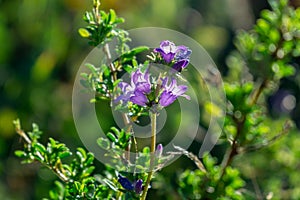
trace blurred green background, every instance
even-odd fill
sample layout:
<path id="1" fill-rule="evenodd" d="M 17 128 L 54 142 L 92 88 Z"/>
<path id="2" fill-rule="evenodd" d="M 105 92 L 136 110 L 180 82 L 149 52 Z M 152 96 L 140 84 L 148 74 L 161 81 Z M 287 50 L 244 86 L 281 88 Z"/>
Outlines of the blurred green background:
<path id="1" fill-rule="evenodd" d="M 22 144 L 19 138 L 14 132 L 12 121 L 17 118 L 21 119 L 24 129 L 29 130 L 32 122 L 36 122 L 44 132 L 43 138 L 53 137 L 65 143 L 73 150 L 78 146 L 82 146 L 75 129 L 72 117 L 71 101 L 73 82 L 77 71 L 81 63 L 92 48 L 87 45 L 87 41 L 80 37 L 77 30 L 85 25 L 82 19 L 83 11 L 91 9 L 92 1 L 88 0 L 32 0 L 28 1 L 12 0 L 0 0 L 0 154 L 1 158 L 0 167 L 0 199 L 40 199 L 48 196 L 48 190 L 53 184 L 55 177 L 52 173 L 36 164 L 22 165 L 14 155 L 14 150 L 21 148 Z M 119 16 L 124 17 L 126 21 L 122 26 L 126 29 L 149 26 L 162 27 L 177 30 L 190 36 L 199 42 L 210 54 L 225 77 L 227 73 L 226 58 L 230 51 L 234 49 L 233 40 L 235 32 L 240 29 L 250 29 L 259 15 L 260 10 L 268 8 L 267 0 L 216 0 L 212 1 L 198 0 L 162 0 L 158 1 L 142 0 L 103 0 L 102 8 L 106 10 L 110 8 L 115 9 Z M 268 191 L 289 192 L 300 195 L 300 165 L 299 134 L 296 131 L 271 147 L 262 151 L 258 154 L 253 153 L 238 158 L 234 163 L 241 168 L 248 187 L 253 191 L 257 190 L 266 195 Z M 280 120 L 281 116 L 291 116 L 300 127 L 300 77 L 282 80 L 281 89 L 269 98 L 269 107 L 274 119 Z M 179 197 L 171 186 L 176 184 L 176 174 L 187 168 L 192 169 L 196 167 L 186 158 L 180 158 L 171 166 L 164 169 L 162 173 L 171 184 L 158 190 L 150 192 L 149 198 L 163 198 L 175 199 Z M 286 95 L 294 95 L 296 106 L 290 110 L 280 109 L 276 105 L 281 103 Z M 217 157 L 224 154 L 224 148 L 217 145 L 212 154 Z M 199 149 L 199 144 L 196 140 L 190 148 L 195 154 Z M 298 1 L 291 1 L 296 6 Z"/>

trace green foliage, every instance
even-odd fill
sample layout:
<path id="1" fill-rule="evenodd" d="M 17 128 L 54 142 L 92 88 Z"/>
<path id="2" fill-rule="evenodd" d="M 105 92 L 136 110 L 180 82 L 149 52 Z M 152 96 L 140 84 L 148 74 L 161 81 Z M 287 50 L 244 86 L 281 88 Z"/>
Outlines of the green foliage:
<path id="1" fill-rule="evenodd" d="M 178 182 L 179 188 L 179 192 L 183 199 L 243 199 L 242 189 L 245 184 L 240 175 L 239 170 L 231 167 L 226 168 L 225 172 L 222 171 L 221 167 L 217 164 L 215 159 L 208 154 L 203 157 L 203 162 L 205 170 L 198 169 L 193 171 L 189 170 L 184 171 L 179 177 Z M 225 173 L 222 175 L 220 174 Z"/>
<path id="2" fill-rule="evenodd" d="M 91 72 L 90 74 L 84 73 L 80 74 L 83 79 L 80 80 L 80 82 L 83 86 L 91 91 L 96 93 L 95 97 L 96 98 L 91 100 L 91 102 L 94 102 L 101 99 L 106 99 L 107 101 L 111 97 L 114 85 L 110 77 L 111 77 L 111 73 L 108 66 L 104 64 L 99 68 L 96 68 L 94 65 L 90 64 L 86 64 L 86 66 Z"/>
<path id="3" fill-rule="evenodd" d="M 118 18 L 114 10 L 112 9 L 107 13 L 101 10 L 99 10 L 100 3 L 98 4 L 95 0 L 94 4 L 94 8 L 92 12 L 86 12 L 83 18 L 88 24 L 85 28 L 83 28 L 79 29 L 79 33 L 82 37 L 90 39 L 89 44 L 93 46 L 97 46 L 103 44 L 104 44 L 110 41 L 115 37 L 126 36 L 127 32 L 121 29 L 116 28 L 117 24 L 125 22 L 123 18 Z"/>
<path id="4" fill-rule="evenodd" d="M 253 83 L 249 82 L 248 82 L 244 84 L 234 83 L 232 84 L 228 83 L 224 83 L 224 86 L 227 100 L 232 104 L 228 107 L 230 113 L 237 115 L 237 119 L 243 117 L 240 115 L 244 115 L 250 112 L 252 106 L 250 105 L 249 100 L 249 95 L 253 92 L 254 88 L 254 87 Z M 240 112 L 241 113 L 236 113 L 236 112 Z"/>
<path id="5" fill-rule="evenodd" d="M 123 130 L 118 130 L 117 128 L 113 127 L 111 127 L 111 129 L 106 135 L 107 138 L 99 138 L 97 141 L 98 145 L 103 149 L 107 151 L 108 155 L 113 156 L 111 157 L 116 158 L 116 161 L 121 159 L 125 159 L 122 156 L 122 152 L 127 149 L 127 148 L 131 143 L 131 141 L 132 133 L 128 133 Z"/>
<path id="6" fill-rule="evenodd" d="M 239 169 L 232 167 L 234 158 L 240 154 L 258 150 L 264 147 L 269 146 L 291 130 L 292 125 L 289 121 L 281 122 L 281 130 L 274 126 L 267 111 L 266 102 L 266 90 L 270 93 L 277 87 L 279 82 L 282 78 L 294 75 L 296 71 L 292 65 L 299 56 L 297 53 L 297 46 L 299 42 L 299 31 L 300 19 L 298 15 L 299 9 L 295 10 L 288 6 L 288 1 L 270 1 L 273 10 L 264 10 L 261 14 L 261 18 L 257 22 L 253 30 L 239 32 L 235 43 L 237 50 L 230 55 L 228 62 L 230 69 L 229 74 L 232 78 L 227 82 L 224 83 L 227 101 L 227 110 L 223 132 L 221 143 L 227 146 L 227 152 L 224 156 L 222 164 L 218 164 L 210 157 L 206 155 L 203 159 L 205 170 L 198 169 L 194 171 L 188 170 L 181 174 L 179 179 L 180 193 L 185 199 L 238 199 L 253 198 L 253 195 L 244 188 L 246 182 L 241 179 Z M 248 71 L 253 75 L 253 79 L 258 80 L 258 84 L 254 83 L 244 71 Z M 231 80 L 234 76 L 235 80 Z"/>
<path id="7" fill-rule="evenodd" d="M 180 174 L 177 183 L 179 194 L 183 199 L 247 199 L 256 195 L 250 195 L 248 179 L 252 178 L 243 163 L 237 165 L 234 161 L 239 154 L 242 160 L 245 153 L 256 151 L 272 144 L 289 131 L 292 126 L 288 120 L 282 120 L 278 124 L 270 117 L 266 104 L 267 90 L 270 94 L 282 79 L 294 75 L 296 71 L 295 59 L 300 57 L 300 9 L 294 9 L 288 6 L 288 0 L 270 0 L 271 10 L 264 10 L 253 29 L 249 31 L 242 31 L 238 33 L 235 42 L 237 50 L 231 54 L 228 60 L 230 77 L 224 85 L 228 104 L 222 138 L 219 144 L 227 150 L 221 163 L 207 153 L 201 162 L 193 153 L 176 148 L 180 152 L 171 152 L 166 156 L 158 156 L 152 160 L 150 154 L 155 144 L 150 148 L 146 146 L 138 150 L 130 122 L 125 122 L 127 130 L 122 130 L 112 127 L 106 134 L 106 138 L 99 138 L 96 143 L 107 152 L 103 156 L 108 157 L 117 170 L 111 169 L 108 164 L 101 174 L 95 174 L 94 157 L 92 153 L 87 152 L 81 148 L 77 148 L 72 160 L 65 162 L 73 153 L 63 144 L 50 137 L 46 146 L 39 142 L 42 133 L 37 125 L 33 123 L 31 132 L 26 133 L 22 130 L 18 119 L 14 123 L 18 134 L 25 140 L 24 149 L 15 151 L 15 155 L 19 157 L 26 163 L 32 163 L 36 161 L 53 171 L 61 181 L 55 181 L 55 186 L 49 193 L 50 199 L 139 199 L 140 195 L 129 189 L 123 188 L 116 177 L 122 174 L 132 184 L 139 179 L 143 180 L 146 193 L 154 172 L 158 171 L 174 154 L 182 154 L 194 161 L 198 169 L 194 170 L 186 170 Z M 94 6 L 92 12 L 86 12 L 83 18 L 88 24 L 85 28 L 79 29 L 79 34 L 83 37 L 88 39 L 90 45 L 102 47 L 105 57 L 99 67 L 92 64 L 85 64 L 91 72 L 80 74 L 84 79 L 80 81 L 83 86 L 96 94 L 95 98 L 90 101 L 95 102 L 100 99 L 110 100 L 114 99 L 114 93 L 118 93 L 116 87 L 120 81 L 119 75 L 125 72 L 131 73 L 135 68 L 148 66 L 149 61 L 139 65 L 137 57 L 150 48 L 144 46 L 130 49 L 127 44 L 130 39 L 127 32 L 116 26 L 125 21 L 117 16 L 114 10 L 107 12 L 99 10 L 100 0 L 94 0 Z M 267 150 L 267 154 L 276 158 L 276 165 L 287 168 L 288 172 L 292 171 L 291 175 L 280 175 L 279 179 L 272 177 L 263 188 L 268 192 L 273 190 L 276 195 L 280 195 L 280 191 L 276 188 L 282 187 L 280 181 L 287 179 L 287 186 L 292 190 L 281 196 L 286 199 L 300 197 L 300 190 L 296 180 L 298 176 L 295 172 L 299 163 L 287 153 L 284 147 L 275 151 Z M 139 105 L 129 104 L 125 109 L 121 104 L 115 109 L 130 111 L 131 122 L 139 122 L 137 118 L 150 112 Z M 120 57 L 112 61 L 108 43 L 114 39 L 118 41 L 118 46 L 114 50 Z M 120 172 L 129 170 L 140 171 L 146 171 L 153 166 L 153 171 L 149 173 L 132 174 Z M 293 149 L 297 149 L 299 141 L 295 139 L 293 144 L 289 144 Z M 258 161 L 261 157 L 259 153 L 248 157 Z M 128 152 L 135 151 L 137 157 L 129 159 Z M 245 76 L 244 69 L 252 74 L 251 78 Z M 299 157 L 299 151 L 294 151 L 295 157 Z M 263 197 L 268 196 L 265 191 Z M 269 163 L 264 163 L 264 168 Z M 136 149 L 131 149 L 133 145 Z M 281 127 L 280 131 L 277 126 Z"/>
<path id="8" fill-rule="evenodd" d="M 284 77 L 290 76 L 295 73 L 295 67 L 291 65 L 291 59 L 299 57 L 300 37 L 299 31 L 300 21 L 300 9 L 295 10 L 288 6 L 288 1 L 286 0 L 279 2 L 271 0 L 270 3 L 273 9 L 274 10 L 266 10 L 262 11 L 260 20 L 259 18 L 253 30 L 248 32 L 242 31 L 237 35 L 237 39 L 235 43 L 239 51 L 245 60 L 252 74 L 256 77 L 260 77 L 264 79 L 274 80 L 278 80 Z"/>
<path id="9" fill-rule="evenodd" d="M 59 177 L 62 182 L 58 181 L 55 182 L 55 188 L 49 192 L 50 199 L 100 199 L 109 198 L 113 196 L 111 189 L 107 184 L 98 181 L 93 174 L 95 167 L 93 163 L 94 157 L 92 153 L 88 152 L 88 153 L 82 148 L 77 148 L 74 159 L 68 165 L 61 160 L 72 155 L 72 154 L 68 148 L 62 143 L 50 138 L 46 146 L 40 143 L 39 140 L 42 133 L 39 129 L 37 125 L 33 124 L 33 130 L 27 133 L 23 132 L 20 125 L 19 120 L 15 120 L 16 131 L 25 139 L 26 143 L 23 151 L 19 150 L 15 152 L 16 156 L 22 158 L 23 162 L 30 163 L 37 161 L 51 170 Z"/>

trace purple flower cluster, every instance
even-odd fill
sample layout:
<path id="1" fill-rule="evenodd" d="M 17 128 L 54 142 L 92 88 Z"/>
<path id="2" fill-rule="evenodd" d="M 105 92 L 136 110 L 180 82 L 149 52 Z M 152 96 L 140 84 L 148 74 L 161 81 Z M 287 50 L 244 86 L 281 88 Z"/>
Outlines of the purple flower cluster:
<path id="1" fill-rule="evenodd" d="M 142 106 L 147 106 L 151 107 L 154 104 L 158 104 L 163 107 L 165 107 L 171 104 L 180 96 L 184 97 L 188 99 L 190 97 L 184 94 L 187 90 L 187 86 L 183 85 L 177 85 L 177 82 L 175 78 L 171 78 L 171 81 L 169 85 L 169 80 L 167 77 L 163 79 L 161 85 L 156 86 L 150 82 L 150 75 L 147 71 L 143 73 L 139 68 L 138 70 L 132 73 L 131 78 L 131 84 L 124 82 L 120 82 L 118 86 L 121 90 L 121 95 L 115 100 L 118 101 L 122 100 L 124 104 L 130 101 L 135 104 Z M 157 86 L 159 90 L 157 93 Z"/>
<path id="2" fill-rule="evenodd" d="M 188 47 L 181 45 L 182 46 L 177 46 L 172 42 L 167 40 L 160 42 L 160 47 L 154 49 L 154 52 L 159 53 L 162 58 L 166 64 L 171 64 L 172 68 L 177 71 L 180 72 L 189 64 L 190 56 L 192 52 Z"/>
<path id="3" fill-rule="evenodd" d="M 124 189 L 131 191 L 133 191 L 137 194 L 140 194 L 142 192 L 143 188 L 143 181 L 140 179 L 139 179 L 133 183 L 127 179 L 127 178 L 120 175 L 118 175 L 118 181 Z"/>

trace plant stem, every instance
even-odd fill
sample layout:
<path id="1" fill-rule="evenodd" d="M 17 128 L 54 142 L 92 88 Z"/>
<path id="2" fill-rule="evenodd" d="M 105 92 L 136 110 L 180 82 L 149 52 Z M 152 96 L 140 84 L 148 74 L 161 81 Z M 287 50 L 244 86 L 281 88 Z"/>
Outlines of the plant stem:
<path id="1" fill-rule="evenodd" d="M 157 114 L 154 112 L 150 112 L 151 122 L 151 145 L 150 149 L 151 153 L 150 162 L 150 170 L 148 173 L 148 175 L 141 198 L 141 200 L 145 200 L 146 198 L 149 187 L 154 171 L 154 163 L 155 159 L 154 154 L 155 156 L 156 140 L 156 128 Z"/>
<path id="2" fill-rule="evenodd" d="M 107 62 L 109 66 L 111 73 L 111 78 L 113 81 L 114 83 L 117 79 L 117 72 L 115 67 L 113 63 L 112 64 L 112 59 L 111 54 L 109 49 L 109 45 L 110 44 L 106 43 L 103 48 L 104 53 L 105 53 L 107 58 Z"/>
<path id="3" fill-rule="evenodd" d="M 17 126 L 16 131 L 22 138 L 25 138 L 23 139 L 27 142 L 25 143 L 31 144 L 31 141 L 24 131 L 22 129 L 21 130 L 19 126 L 18 128 Z"/>
<path id="4" fill-rule="evenodd" d="M 64 182 L 69 182 L 69 178 L 65 175 L 61 169 L 62 169 L 62 164 L 60 161 L 59 164 L 60 168 L 53 166 L 48 163 L 35 159 L 35 160 L 39 162 L 44 166 L 48 168 L 53 172 Z M 32 143 L 31 139 L 29 138 L 25 132 L 21 129 L 20 123 L 21 122 L 17 121 L 15 123 L 16 128 L 16 132 L 23 138 L 28 145 L 31 145 Z M 43 154 L 42 156 L 40 152 L 37 152 L 37 156 L 41 158 L 43 158 Z"/>
<path id="5" fill-rule="evenodd" d="M 243 117 L 242 121 L 238 121 L 235 117 L 234 120 L 236 122 L 237 128 L 237 133 L 232 143 L 232 144 L 231 148 L 227 152 L 221 165 L 222 167 L 221 175 L 220 176 L 220 181 L 225 173 L 225 170 L 231 163 L 233 159 L 233 157 L 237 155 L 238 153 L 238 146 L 239 148 L 238 140 L 243 131 L 244 124 L 245 120 L 245 117 Z"/>
<path id="6" fill-rule="evenodd" d="M 267 85 L 268 81 L 267 79 L 264 79 L 262 83 L 261 82 L 260 86 L 254 94 L 254 95 L 250 103 L 250 105 L 252 105 L 256 104 L 257 101 L 263 90 Z"/>
<path id="7" fill-rule="evenodd" d="M 109 66 L 111 74 L 111 78 L 112 82 L 116 82 L 118 80 L 117 77 L 117 72 L 115 67 L 113 63 L 112 64 L 112 59 L 110 51 L 109 46 L 108 44 L 105 44 L 103 48 L 103 50 L 107 58 L 107 62 Z M 124 123 L 125 127 L 127 127 L 126 133 L 127 132 L 129 132 L 132 128 L 130 120 L 127 114 L 123 113 L 122 112 L 122 116 Z M 126 149 L 125 157 L 129 162 L 130 158 L 130 145 L 128 145 L 128 147 Z M 113 98 L 112 96 L 111 94 L 111 98 Z"/>
<path id="8" fill-rule="evenodd" d="M 220 176 L 220 181 L 225 173 L 226 168 L 230 165 L 234 157 L 239 153 L 238 150 L 239 146 L 238 141 L 239 138 L 242 133 L 246 117 L 245 115 L 242 119 L 241 121 L 233 116 L 232 117 L 236 124 L 237 128 L 237 133 L 232 143 L 231 148 L 227 151 L 226 155 L 225 155 L 221 165 L 222 166 L 222 170 Z M 252 99 L 251 100 L 250 105 L 252 106 L 256 104 L 260 96 L 267 85 L 268 81 L 267 79 L 264 79 L 262 83 L 261 83 L 259 87 L 255 92 Z"/>

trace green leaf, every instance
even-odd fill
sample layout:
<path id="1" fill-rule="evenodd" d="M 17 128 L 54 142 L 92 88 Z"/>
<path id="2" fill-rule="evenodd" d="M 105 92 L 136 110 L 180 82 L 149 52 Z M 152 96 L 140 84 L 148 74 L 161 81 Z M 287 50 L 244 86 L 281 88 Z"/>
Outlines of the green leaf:
<path id="1" fill-rule="evenodd" d="M 66 157 L 68 157 L 72 155 L 72 153 L 68 151 L 64 151 L 64 152 L 59 153 L 59 158 L 62 159 Z"/>
<path id="2" fill-rule="evenodd" d="M 118 17 L 115 21 L 115 24 L 122 23 L 124 23 L 125 19 L 124 21 L 124 18 L 122 18 Z"/>
<path id="3" fill-rule="evenodd" d="M 116 143 L 118 140 L 113 133 L 109 132 L 105 135 L 113 142 Z"/>
<path id="4" fill-rule="evenodd" d="M 100 71 L 103 72 L 104 76 L 109 77 L 110 75 L 110 69 L 107 65 L 103 64 L 102 66 L 101 64 Z"/>
<path id="5" fill-rule="evenodd" d="M 111 8 L 109 12 L 111 13 L 109 13 L 110 19 L 110 24 L 113 24 L 115 22 L 116 18 L 116 14 L 114 10 L 112 9 Z"/>
<path id="6" fill-rule="evenodd" d="M 125 63 L 130 61 L 138 54 L 147 50 L 149 50 L 149 47 L 143 46 L 138 47 L 134 48 L 127 52 L 122 55 L 121 56 L 122 63 Z"/>
<path id="7" fill-rule="evenodd" d="M 45 146 L 39 143 L 35 143 L 37 144 L 34 144 L 34 146 L 38 151 L 44 153 L 42 154 L 46 153 L 46 149 Z"/>
<path id="8" fill-rule="evenodd" d="M 84 169 L 82 173 L 82 177 L 84 177 L 88 176 L 94 171 L 95 167 L 94 166 L 90 166 L 90 167 Z"/>
<path id="9" fill-rule="evenodd" d="M 89 23 L 92 22 L 94 22 L 94 17 L 92 13 L 90 12 L 85 12 L 84 17 L 83 15 L 83 20 Z"/>
<path id="10" fill-rule="evenodd" d="M 121 136 L 120 135 L 120 131 L 115 127 L 111 127 L 111 130 L 115 135 L 117 137 Z"/>
<path id="11" fill-rule="evenodd" d="M 81 85 L 86 88 L 89 88 L 89 84 L 87 80 L 82 80 L 81 78 L 80 83 Z"/>
<path id="12" fill-rule="evenodd" d="M 92 165 L 94 160 L 94 156 L 93 153 L 89 152 L 88 151 L 86 162 L 85 161 L 86 165 Z"/>
<path id="13" fill-rule="evenodd" d="M 91 35 L 91 34 L 88 30 L 84 28 L 80 28 L 78 31 L 81 37 L 86 38 L 90 37 Z"/>
<path id="14" fill-rule="evenodd" d="M 56 148 L 57 143 L 58 142 L 53 139 L 53 138 L 49 138 L 50 144 L 52 147 L 52 148 Z"/>
<path id="15" fill-rule="evenodd" d="M 136 47 L 130 50 L 130 54 L 131 53 L 135 55 L 139 53 L 143 52 L 150 49 L 148 48 L 150 47 L 144 46 L 138 46 L 140 47 Z"/>
<path id="16" fill-rule="evenodd" d="M 145 154 L 149 154 L 150 152 L 150 148 L 148 147 L 144 147 L 143 150 L 144 155 Z"/>
<path id="17" fill-rule="evenodd" d="M 78 147 L 80 148 L 77 148 L 77 150 L 76 154 L 79 158 L 81 161 L 82 162 L 84 162 L 86 160 L 87 156 L 86 151 L 82 148 Z"/>
<path id="18" fill-rule="evenodd" d="M 97 73 L 97 69 L 93 64 L 87 63 L 84 65 L 89 69 L 90 69 L 91 72 L 96 74 Z"/>
<path id="19" fill-rule="evenodd" d="M 74 184 L 77 191 L 81 191 L 81 183 L 77 181 L 75 181 Z"/>
<path id="20" fill-rule="evenodd" d="M 108 139 L 104 138 L 98 138 L 97 142 L 100 147 L 106 150 L 108 150 L 110 147 L 110 141 L 109 143 Z"/>
<path id="21" fill-rule="evenodd" d="M 15 153 L 16 156 L 21 158 L 25 158 L 26 157 L 26 153 L 25 152 L 20 150 L 16 150 Z"/>
<path id="22" fill-rule="evenodd" d="M 111 188 L 112 190 L 117 191 L 118 191 L 118 187 L 111 181 L 105 178 L 104 180 L 103 180 L 105 184 Z"/>

